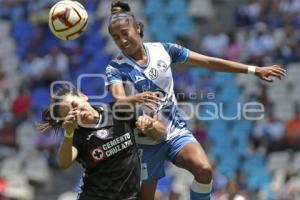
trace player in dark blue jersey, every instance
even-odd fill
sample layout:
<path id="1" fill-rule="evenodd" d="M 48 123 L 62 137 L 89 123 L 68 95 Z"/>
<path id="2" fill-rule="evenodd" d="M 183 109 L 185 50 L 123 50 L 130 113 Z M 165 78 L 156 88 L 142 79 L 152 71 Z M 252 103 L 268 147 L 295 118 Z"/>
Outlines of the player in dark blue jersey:
<path id="1" fill-rule="evenodd" d="M 136 121 L 134 109 L 126 113 L 118 111 L 113 104 L 105 104 L 97 106 L 91 106 L 88 102 L 88 97 L 72 88 L 67 87 L 63 87 L 52 96 L 52 102 L 50 108 L 43 112 L 43 123 L 37 127 L 41 130 L 52 128 L 56 129 L 62 126 L 64 130 L 64 137 L 59 150 L 58 157 L 59 166 L 64 169 L 70 167 L 75 160 L 81 164 L 85 171 L 83 179 L 83 184 L 78 199 L 83 200 L 136 200 L 140 199 L 140 161 L 138 156 L 134 134 L 134 128 L 137 127 L 142 134 L 151 134 L 154 138 L 159 139 L 160 134 L 163 135 L 165 130 L 161 122 L 145 115 L 139 116 Z"/>
<path id="2" fill-rule="evenodd" d="M 212 181 L 212 170 L 207 157 L 201 146 L 196 141 L 192 134 L 187 128 L 182 116 L 177 106 L 177 102 L 173 90 L 174 84 L 171 69 L 171 64 L 176 63 L 186 63 L 196 66 L 201 66 L 215 71 L 235 73 L 248 73 L 253 74 L 266 81 L 272 81 L 271 76 L 279 78 L 286 75 L 284 69 L 276 65 L 264 67 L 250 66 L 239 63 L 217 58 L 202 55 L 175 44 L 165 43 L 143 43 L 142 39 L 143 35 L 143 25 L 137 21 L 131 12 L 128 3 L 117 2 L 112 5 L 110 21 L 108 29 L 110 34 L 114 41 L 121 51 L 119 55 L 109 63 L 106 69 L 106 74 L 107 80 L 106 84 L 116 100 L 117 103 L 128 103 L 132 104 L 147 103 L 159 105 L 158 109 L 155 108 L 154 114 L 159 115 L 168 131 L 164 142 L 160 142 L 155 141 L 148 137 L 138 137 L 137 142 L 141 148 L 143 176 L 142 194 L 143 200 L 152 200 L 154 196 L 157 180 L 164 176 L 163 164 L 164 160 L 170 160 L 178 166 L 187 169 L 194 175 L 195 179 L 192 186 L 191 195 L 191 200 L 209 200 L 211 191 Z M 128 83 L 131 85 L 132 89 L 128 90 Z M 159 94 L 161 98 L 157 96 Z"/>

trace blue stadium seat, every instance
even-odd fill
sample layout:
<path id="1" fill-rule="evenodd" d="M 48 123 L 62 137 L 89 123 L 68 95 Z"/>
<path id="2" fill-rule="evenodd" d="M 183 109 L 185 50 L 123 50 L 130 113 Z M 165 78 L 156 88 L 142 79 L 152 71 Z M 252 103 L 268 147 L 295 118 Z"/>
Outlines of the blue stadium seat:
<path id="1" fill-rule="evenodd" d="M 91 12 L 96 12 L 97 10 L 97 9 L 99 2 L 98 0 L 88 0 L 90 1 L 86 1 L 86 3 L 84 5 L 85 9 L 90 13 Z"/>
<path id="2" fill-rule="evenodd" d="M 234 154 L 235 153 L 229 153 L 227 154 L 222 154 L 224 155 L 220 156 L 219 161 L 217 167 L 220 172 L 229 178 L 233 178 L 235 174 L 235 172 L 238 168 L 239 166 L 240 158 L 239 156 Z"/>
<path id="3" fill-rule="evenodd" d="M 242 165 L 242 170 L 245 174 L 250 175 L 253 173 L 254 173 L 258 170 L 259 172 L 260 170 L 265 168 L 265 161 L 263 155 L 257 153 L 252 155 L 251 155 L 246 159 Z"/>
<path id="4" fill-rule="evenodd" d="M 182 15 L 175 16 L 174 20 L 171 27 L 172 32 L 177 36 L 175 37 L 181 36 L 185 36 L 190 35 L 193 31 L 194 28 L 193 19 L 189 16 L 185 14 L 180 14 Z"/>
<path id="5" fill-rule="evenodd" d="M 219 73 L 215 73 L 213 80 L 216 85 L 218 86 L 227 85 L 231 82 L 233 82 L 234 78 L 234 75 L 230 73 L 226 73 L 218 72 Z"/>
<path id="6" fill-rule="evenodd" d="M 207 130 L 208 134 L 208 137 L 211 139 L 219 138 L 220 134 L 223 134 L 228 132 L 228 127 L 227 123 L 224 122 L 226 121 L 219 120 L 215 120 L 213 121 L 211 122 L 213 123 L 210 123 Z"/>
<path id="7" fill-rule="evenodd" d="M 185 0 L 169 0 L 166 7 L 166 11 L 165 11 L 168 15 L 172 16 L 176 16 L 178 13 L 182 13 L 186 10 L 187 6 L 187 1 Z"/>
<path id="8" fill-rule="evenodd" d="M 160 14 L 164 13 L 164 5 L 162 1 L 160 0 L 147 0 L 146 2 L 145 0 L 144 9 L 144 13 L 145 15 L 151 17 L 149 16 L 162 15 Z"/>
<path id="9" fill-rule="evenodd" d="M 162 15 L 159 15 L 150 19 L 149 27 L 149 31 L 155 38 L 157 40 L 160 42 L 174 42 L 175 38 L 175 37 L 174 33 L 170 30 L 169 25 L 170 27 L 169 22 L 167 18 L 164 14 L 160 14 Z"/>
<path id="10" fill-rule="evenodd" d="M 50 102 L 50 93 L 48 88 L 46 87 L 39 87 L 35 89 L 34 89 L 31 94 L 32 94 L 32 100 L 34 111 L 35 118 L 37 121 L 41 121 L 42 119 L 42 111 L 44 108 L 49 106 Z"/>
<path id="11" fill-rule="evenodd" d="M 267 171 L 262 169 L 260 170 L 256 170 L 255 173 L 252 173 L 251 176 L 249 176 L 248 186 L 250 190 L 255 190 L 264 187 L 268 186 L 270 184 L 271 178 Z"/>
<path id="12" fill-rule="evenodd" d="M 31 23 L 29 21 L 25 20 L 20 20 L 13 24 L 12 35 L 17 41 L 27 41 L 31 38 L 35 36 L 35 30 Z"/>
<path id="13" fill-rule="evenodd" d="M 94 54 L 99 51 L 103 51 L 101 50 L 104 49 L 105 45 L 105 40 L 97 34 L 89 34 L 86 36 L 86 40 L 83 49 L 82 53 L 86 56 L 89 56 Z"/>
<path id="14" fill-rule="evenodd" d="M 241 93 L 241 92 L 238 86 L 237 86 L 233 83 L 230 81 L 225 81 L 226 83 L 225 85 L 224 82 L 222 87 L 221 85 L 221 90 L 219 95 L 217 95 L 218 97 L 218 99 L 226 101 L 227 100 L 231 100 L 238 99 L 240 97 Z"/>
<path id="15" fill-rule="evenodd" d="M 39 87 L 35 89 L 32 92 L 32 98 L 34 107 L 38 107 L 37 108 L 44 106 L 49 105 L 50 93 L 48 88 L 46 87 Z"/>
<path id="16" fill-rule="evenodd" d="M 196 66 L 191 68 L 190 67 L 189 74 L 189 75 L 192 79 L 193 83 L 198 84 L 199 82 L 200 77 L 210 75 L 211 71 L 205 68 L 200 68 Z"/>

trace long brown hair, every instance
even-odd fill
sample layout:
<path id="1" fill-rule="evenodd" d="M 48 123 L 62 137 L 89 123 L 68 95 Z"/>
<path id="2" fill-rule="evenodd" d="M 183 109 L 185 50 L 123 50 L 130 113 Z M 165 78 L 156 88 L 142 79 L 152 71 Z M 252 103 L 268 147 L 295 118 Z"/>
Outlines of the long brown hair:
<path id="1" fill-rule="evenodd" d="M 54 130 L 56 134 L 61 127 L 63 122 L 64 121 L 60 119 L 59 112 L 59 104 L 63 99 L 64 96 L 69 94 L 79 96 L 79 93 L 76 88 L 71 85 L 67 84 L 63 85 L 62 85 L 56 89 L 52 97 L 51 98 L 51 102 L 49 107 L 45 108 L 42 112 L 42 123 L 37 123 L 36 126 L 37 129 L 42 132 L 50 130 Z"/>
<path id="2" fill-rule="evenodd" d="M 110 33 L 110 25 L 114 16 L 118 14 L 124 13 L 125 14 L 132 18 L 134 22 L 138 24 L 140 28 L 140 32 L 139 34 L 142 39 L 144 35 L 144 26 L 142 22 L 136 20 L 134 15 L 131 11 L 131 9 L 128 3 L 123 2 L 119 1 L 117 1 L 111 5 L 111 21 L 108 27 Z"/>

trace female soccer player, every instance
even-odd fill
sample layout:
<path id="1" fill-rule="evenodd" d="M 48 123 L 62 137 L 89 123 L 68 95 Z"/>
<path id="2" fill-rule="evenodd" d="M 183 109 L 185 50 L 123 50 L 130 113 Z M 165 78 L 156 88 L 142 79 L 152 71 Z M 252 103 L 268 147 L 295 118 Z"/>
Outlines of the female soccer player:
<path id="1" fill-rule="evenodd" d="M 175 44 L 167 43 L 142 43 L 143 31 L 143 25 L 135 19 L 134 15 L 130 12 L 130 8 L 127 3 L 117 2 L 112 5 L 110 21 L 108 29 L 111 36 L 121 52 L 117 57 L 110 62 L 106 69 L 107 85 L 117 102 L 136 104 L 141 103 L 156 104 L 160 102 L 163 112 L 158 112 L 157 108 L 154 112 L 161 115 L 167 129 L 167 136 L 165 141 L 161 142 L 155 141 L 148 137 L 138 137 L 137 142 L 142 150 L 142 177 L 143 181 L 142 190 L 142 200 L 153 200 L 156 186 L 158 179 L 164 176 L 163 164 L 164 160 L 170 160 L 178 166 L 189 170 L 195 177 L 191 190 L 191 200 L 209 200 L 212 186 L 212 169 L 207 157 L 201 146 L 196 141 L 191 132 L 186 128 L 186 124 L 183 119 L 178 110 L 175 96 L 173 90 L 173 82 L 172 73 L 170 67 L 171 63 L 187 63 L 196 66 L 201 66 L 216 71 L 236 73 L 248 73 L 253 74 L 266 81 L 273 81 L 269 76 L 274 76 L 280 78 L 286 75 L 285 70 L 276 65 L 264 67 L 249 66 L 235 62 L 207 56 L 194 52 Z M 131 83 L 138 94 L 132 95 L 127 92 L 127 87 L 124 87 L 125 82 Z M 156 95 L 158 93 L 164 97 L 161 99 Z"/>
<path id="2" fill-rule="evenodd" d="M 82 190 L 78 199 L 83 200 L 114 200 L 118 199 L 123 200 L 136 200 L 140 199 L 140 162 L 137 151 L 133 132 L 133 128 L 136 127 L 144 134 L 151 134 L 157 137 L 165 132 L 163 125 L 158 121 L 150 117 L 144 115 L 135 120 L 133 113 L 122 113 L 117 111 L 113 104 L 105 105 L 94 107 L 88 104 L 88 97 L 72 88 L 62 87 L 52 98 L 51 107 L 43 112 L 43 123 L 37 127 L 41 130 L 52 128 L 56 130 L 62 126 L 64 130 L 64 138 L 61 144 L 58 155 L 58 162 L 60 167 L 65 169 L 71 166 L 74 160 L 78 161 L 86 171 L 83 180 Z"/>

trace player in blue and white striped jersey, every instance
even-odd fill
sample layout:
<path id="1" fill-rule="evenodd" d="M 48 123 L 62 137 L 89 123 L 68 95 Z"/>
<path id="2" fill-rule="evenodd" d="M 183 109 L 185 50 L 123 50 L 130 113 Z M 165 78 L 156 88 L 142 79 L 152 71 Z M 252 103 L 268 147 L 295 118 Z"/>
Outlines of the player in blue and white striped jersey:
<path id="1" fill-rule="evenodd" d="M 175 44 L 165 43 L 142 43 L 143 29 L 143 25 L 135 19 L 134 15 L 130 11 L 129 4 L 118 2 L 112 5 L 112 15 L 110 19 L 109 31 L 114 41 L 121 51 L 119 55 L 109 63 L 106 69 L 107 85 L 117 102 L 122 103 L 129 103 L 133 105 L 142 103 L 149 104 L 160 104 L 159 109 L 154 109 L 154 113 L 160 116 L 167 130 L 165 139 L 159 142 L 141 135 L 137 135 L 137 142 L 142 151 L 142 176 L 143 180 L 142 189 L 142 196 L 143 200 L 153 200 L 156 186 L 158 179 L 164 176 L 163 162 L 168 159 L 178 166 L 189 170 L 195 177 L 191 190 L 191 200 L 209 200 L 212 186 L 212 169 L 207 157 L 201 146 L 197 142 L 190 131 L 186 128 L 186 124 L 177 106 L 177 102 L 173 90 L 174 84 L 170 64 L 177 63 L 186 63 L 198 66 L 203 66 L 211 70 L 238 73 L 251 73 L 256 75 L 266 81 L 273 81 L 268 76 L 275 76 L 279 78 L 285 75 L 285 71 L 278 66 L 271 66 L 260 68 L 202 55 Z M 130 83 L 131 87 L 126 84 Z"/>

